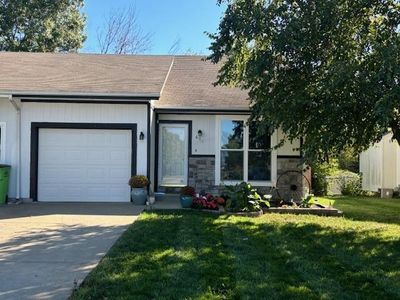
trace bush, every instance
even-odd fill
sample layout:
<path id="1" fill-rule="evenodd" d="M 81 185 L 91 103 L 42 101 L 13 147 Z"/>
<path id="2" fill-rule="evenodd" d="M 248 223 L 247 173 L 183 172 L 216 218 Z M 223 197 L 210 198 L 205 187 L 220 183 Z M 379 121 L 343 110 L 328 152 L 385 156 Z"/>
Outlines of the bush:
<path id="1" fill-rule="evenodd" d="M 147 177 L 143 175 L 136 175 L 131 177 L 128 183 L 131 188 L 143 188 L 148 186 L 149 185 L 149 181 Z"/>
<path id="2" fill-rule="evenodd" d="M 225 187 L 227 194 L 226 206 L 227 210 L 234 211 L 259 211 L 263 207 L 270 207 L 269 199 L 271 198 L 270 195 L 265 195 L 262 197 L 252 185 L 243 181 L 242 183 L 232 186 L 227 186 Z"/>
<path id="3" fill-rule="evenodd" d="M 341 191 L 342 195 L 357 196 L 362 194 L 362 187 L 361 176 L 358 174 L 350 172 L 344 172 L 343 171 L 341 183 L 342 181 Z"/>
<path id="4" fill-rule="evenodd" d="M 339 169 L 338 159 L 331 159 L 329 163 L 325 162 L 326 163 L 318 163 L 312 164 L 311 168 L 312 172 L 312 189 L 314 190 L 314 194 L 317 195 L 327 195 L 328 193 L 329 186 L 326 177 L 335 174 Z"/>

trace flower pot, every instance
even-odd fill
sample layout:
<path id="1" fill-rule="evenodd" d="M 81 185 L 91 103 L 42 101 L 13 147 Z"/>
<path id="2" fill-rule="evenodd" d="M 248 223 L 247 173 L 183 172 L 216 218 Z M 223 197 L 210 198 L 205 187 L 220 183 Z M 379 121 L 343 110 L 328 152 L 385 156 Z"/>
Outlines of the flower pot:
<path id="1" fill-rule="evenodd" d="M 191 196 L 181 196 L 180 199 L 181 204 L 182 208 L 190 208 L 192 205 L 193 201 L 193 197 Z"/>
<path id="2" fill-rule="evenodd" d="M 145 205 L 147 201 L 147 190 L 144 188 L 132 188 L 131 192 L 131 196 L 132 202 L 136 205 Z"/>

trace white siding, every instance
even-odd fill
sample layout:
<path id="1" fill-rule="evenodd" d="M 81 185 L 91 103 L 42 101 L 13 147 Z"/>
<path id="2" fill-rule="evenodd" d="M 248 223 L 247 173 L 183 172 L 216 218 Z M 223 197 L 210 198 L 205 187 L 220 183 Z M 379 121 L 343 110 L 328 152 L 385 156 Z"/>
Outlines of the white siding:
<path id="1" fill-rule="evenodd" d="M 30 193 L 29 185 L 30 179 L 30 142 L 31 122 L 60 122 L 83 123 L 136 123 L 138 135 L 142 132 L 146 135 L 144 140 L 137 140 L 137 174 L 147 174 L 147 109 L 146 105 L 100 104 L 80 104 L 58 103 L 22 103 L 22 109 L 21 113 L 22 119 L 22 125 L 21 129 L 22 133 L 22 172 L 21 185 L 23 198 L 28 198 Z"/>
<path id="2" fill-rule="evenodd" d="M 376 144 L 370 148 L 366 151 L 360 154 L 360 172 L 362 175 L 362 186 L 363 190 L 370 191 L 377 191 L 382 185 L 382 161 L 383 155 L 382 142 Z"/>
<path id="3" fill-rule="evenodd" d="M 292 142 L 286 141 L 281 147 L 277 149 L 278 156 L 299 156 L 301 151 L 297 150 L 300 146 L 300 139 L 297 139 Z M 281 129 L 277 129 L 277 139 L 278 143 L 283 139 L 285 139 L 285 136 Z"/>
<path id="4" fill-rule="evenodd" d="M 362 173 L 363 179 L 362 185 L 364 190 L 373 191 L 377 191 L 381 188 L 392 189 L 398 187 L 400 184 L 400 148 L 396 142 L 391 141 L 391 135 L 389 133 L 378 143 L 372 146 L 360 155 L 360 172 Z"/>

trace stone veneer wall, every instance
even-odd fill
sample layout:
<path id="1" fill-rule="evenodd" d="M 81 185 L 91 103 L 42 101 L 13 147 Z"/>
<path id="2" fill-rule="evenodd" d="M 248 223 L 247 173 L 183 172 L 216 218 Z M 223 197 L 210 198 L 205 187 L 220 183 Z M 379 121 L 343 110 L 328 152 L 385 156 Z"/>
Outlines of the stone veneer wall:
<path id="1" fill-rule="evenodd" d="M 277 163 L 277 181 L 276 186 L 279 192 L 279 194 L 284 200 L 288 201 L 292 199 L 296 200 L 300 200 L 306 194 L 310 192 L 310 188 L 309 183 L 311 179 L 311 174 L 310 169 L 303 173 L 304 165 L 301 158 L 293 157 L 289 157 L 279 158 L 278 156 Z M 293 192 L 292 186 L 296 184 L 297 190 Z M 289 171 L 298 171 L 296 172 L 287 172 Z"/>
<path id="2" fill-rule="evenodd" d="M 203 191 L 217 194 L 219 191 L 219 187 L 215 186 L 215 156 L 197 156 L 195 157 L 189 157 L 189 173 L 188 180 L 189 185 L 194 187 L 197 192 Z"/>
<path id="3" fill-rule="evenodd" d="M 213 194 L 219 194 L 223 191 L 223 187 L 215 185 L 215 157 L 211 156 L 198 156 L 189 158 L 189 185 L 195 187 L 196 191 L 200 192 L 201 191 L 209 192 Z M 294 196 L 290 189 L 291 185 L 295 184 L 298 188 L 298 192 L 303 196 L 308 190 L 308 184 L 306 179 L 299 173 L 290 173 L 281 178 L 278 187 L 280 196 L 287 200 Z M 278 158 L 277 161 L 277 177 L 288 171 L 296 170 L 301 172 L 303 169 L 303 164 L 301 158 L 293 157 Z M 267 193 L 271 192 L 271 187 L 258 187 L 258 190 L 262 193 Z M 310 174 L 308 170 L 305 175 L 308 179 Z"/>

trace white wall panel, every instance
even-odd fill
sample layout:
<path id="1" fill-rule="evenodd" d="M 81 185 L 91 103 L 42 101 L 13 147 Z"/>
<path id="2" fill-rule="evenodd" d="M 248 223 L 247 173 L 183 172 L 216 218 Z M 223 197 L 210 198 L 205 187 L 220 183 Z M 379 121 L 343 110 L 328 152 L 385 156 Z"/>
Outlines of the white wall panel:
<path id="1" fill-rule="evenodd" d="M 383 151 L 383 142 L 380 142 L 371 147 L 367 151 L 360 153 L 360 171 L 362 175 L 362 186 L 363 190 L 372 191 L 378 191 L 378 189 L 382 187 L 382 173 Z"/>

